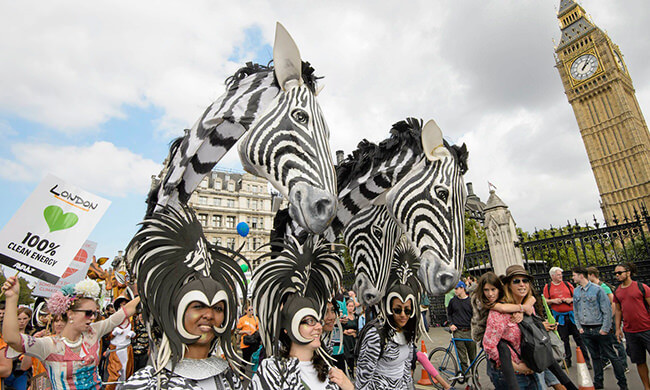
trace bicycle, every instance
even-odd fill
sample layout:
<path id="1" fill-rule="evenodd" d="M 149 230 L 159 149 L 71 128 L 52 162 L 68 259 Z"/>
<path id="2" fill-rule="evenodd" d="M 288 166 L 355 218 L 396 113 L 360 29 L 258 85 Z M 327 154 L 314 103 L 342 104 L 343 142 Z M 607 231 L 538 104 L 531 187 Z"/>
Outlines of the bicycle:
<path id="1" fill-rule="evenodd" d="M 447 348 L 442 347 L 438 347 L 432 350 L 428 356 L 430 362 L 452 387 L 457 383 L 465 384 L 471 380 L 473 389 L 483 390 L 494 389 L 491 381 L 487 375 L 487 356 L 482 346 L 474 359 L 464 371 L 460 369 L 460 361 L 456 344 L 457 341 L 474 341 L 470 339 L 458 338 L 452 337 Z M 440 384 L 438 384 L 431 376 L 431 380 L 437 389 L 444 389 Z M 450 333 L 452 332 L 449 328 L 443 328 Z"/>

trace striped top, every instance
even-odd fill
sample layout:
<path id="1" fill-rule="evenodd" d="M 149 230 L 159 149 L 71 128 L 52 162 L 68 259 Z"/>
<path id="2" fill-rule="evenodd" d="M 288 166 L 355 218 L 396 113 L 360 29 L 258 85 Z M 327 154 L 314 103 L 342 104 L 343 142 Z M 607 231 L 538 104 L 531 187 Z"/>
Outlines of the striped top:
<path id="1" fill-rule="evenodd" d="M 92 323 L 88 332 L 82 333 L 82 341 L 79 346 L 72 348 L 64 343 L 60 336 L 51 336 L 40 338 L 22 334 L 22 345 L 26 355 L 38 358 L 45 367 L 54 389 L 63 390 L 77 390 L 94 389 L 99 390 L 101 386 L 101 379 L 98 372 L 97 366 L 99 362 L 101 350 L 100 345 L 101 337 L 110 332 L 127 318 L 124 309 L 117 312 L 107 319 Z M 21 354 L 8 346 L 6 353 L 7 358 L 13 358 Z"/>

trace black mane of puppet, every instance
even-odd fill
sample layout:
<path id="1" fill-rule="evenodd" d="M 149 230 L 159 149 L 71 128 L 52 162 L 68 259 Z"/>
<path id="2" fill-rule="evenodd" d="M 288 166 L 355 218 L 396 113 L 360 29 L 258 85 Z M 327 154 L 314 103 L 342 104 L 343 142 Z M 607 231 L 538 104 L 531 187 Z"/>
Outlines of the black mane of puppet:
<path id="1" fill-rule="evenodd" d="M 410 117 L 391 125 L 390 137 L 376 144 L 364 139 L 358 144 L 357 149 L 350 154 L 347 158 L 336 167 L 338 192 L 350 183 L 351 179 L 357 176 L 358 172 L 367 172 L 372 165 L 376 165 L 380 162 L 389 160 L 399 153 L 404 148 L 410 148 L 414 150 L 417 155 L 422 153 L 421 137 L 422 125 L 422 120 Z"/>
<path id="2" fill-rule="evenodd" d="M 450 145 L 444 140 L 444 145 L 451 153 L 460 169 L 461 174 L 463 175 L 467 172 L 468 168 L 468 162 L 467 164 L 468 156 L 468 152 L 465 142 L 461 146 L 455 145 Z"/>
<path id="3" fill-rule="evenodd" d="M 247 62 L 245 66 L 239 69 L 231 76 L 226 79 L 225 83 L 228 85 L 234 82 L 237 82 L 253 74 L 264 72 L 272 72 L 274 67 L 269 64 L 267 66 L 251 62 Z M 309 62 L 303 61 L 302 64 L 302 77 L 303 81 L 313 93 L 315 93 L 317 80 L 323 78 L 315 76 L 315 71 Z M 280 88 L 276 77 L 274 77 L 274 86 Z"/>

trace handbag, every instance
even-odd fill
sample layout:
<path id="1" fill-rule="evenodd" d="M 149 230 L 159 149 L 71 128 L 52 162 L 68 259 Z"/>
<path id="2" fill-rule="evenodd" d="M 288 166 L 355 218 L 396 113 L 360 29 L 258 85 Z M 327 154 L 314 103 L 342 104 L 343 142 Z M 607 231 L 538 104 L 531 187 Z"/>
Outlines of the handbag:
<path id="1" fill-rule="evenodd" d="M 525 315 L 519 326 L 521 333 L 521 352 L 520 357 L 526 364 L 529 368 L 538 373 L 542 372 L 549 367 L 555 362 L 554 352 L 551 343 L 551 336 L 545 328 L 541 319 L 536 316 Z"/>
<path id="2" fill-rule="evenodd" d="M 248 346 L 259 345 L 261 341 L 261 337 L 259 333 L 259 331 L 255 331 L 253 334 L 249 335 L 244 335 L 242 338 L 243 343 Z"/>

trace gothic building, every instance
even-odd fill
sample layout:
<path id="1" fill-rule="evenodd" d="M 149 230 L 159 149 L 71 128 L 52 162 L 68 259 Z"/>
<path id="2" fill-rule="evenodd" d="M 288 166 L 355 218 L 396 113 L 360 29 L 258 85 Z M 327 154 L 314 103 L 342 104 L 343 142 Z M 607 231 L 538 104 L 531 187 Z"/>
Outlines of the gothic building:
<path id="1" fill-rule="evenodd" d="M 573 109 L 601 197 L 601 208 L 605 219 L 609 225 L 616 218 L 630 217 L 643 205 L 650 207 L 650 134 L 635 95 L 635 90 L 621 51 L 608 35 L 599 28 L 588 18 L 584 9 L 573 0 L 561 0 L 558 16 L 561 30 L 561 38 L 555 50 L 556 64 L 569 102 Z"/>

